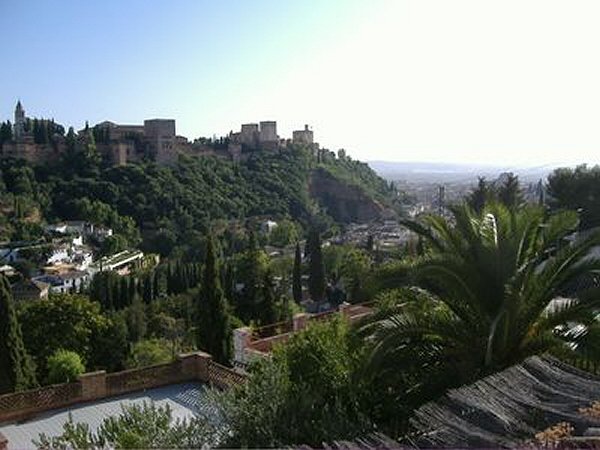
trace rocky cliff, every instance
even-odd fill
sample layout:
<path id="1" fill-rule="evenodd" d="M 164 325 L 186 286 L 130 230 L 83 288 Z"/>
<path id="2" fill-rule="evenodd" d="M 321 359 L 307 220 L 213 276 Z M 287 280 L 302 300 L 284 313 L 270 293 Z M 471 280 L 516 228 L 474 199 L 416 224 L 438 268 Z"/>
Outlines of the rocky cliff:
<path id="1" fill-rule="evenodd" d="M 317 168 L 311 172 L 309 182 L 309 190 L 311 197 L 315 198 L 320 205 L 324 207 L 329 215 L 337 221 L 346 223 L 355 222 L 367 222 L 381 218 L 386 213 L 386 209 L 378 202 L 364 192 L 360 187 L 348 184 L 338 179 L 326 170 L 322 168 Z"/>

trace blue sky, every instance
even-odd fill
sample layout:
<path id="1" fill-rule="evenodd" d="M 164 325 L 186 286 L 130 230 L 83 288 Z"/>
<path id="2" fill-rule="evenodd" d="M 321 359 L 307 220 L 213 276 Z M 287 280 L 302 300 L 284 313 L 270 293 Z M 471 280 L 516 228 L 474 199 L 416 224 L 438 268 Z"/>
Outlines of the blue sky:
<path id="1" fill-rule="evenodd" d="M 178 133 L 190 138 L 225 134 L 242 123 L 277 119 L 280 135 L 287 136 L 308 122 L 314 129 L 317 140 L 331 149 L 346 148 L 353 156 L 363 159 L 512 163 L 598 162 L 600 154 L 600 64 L 595 56 L 600 38 L 600 4 L 594 1 L 530 0 L 356 0 L 256 0 L 252 1 L 150 0 L 0 0 L 0 34 L 3 44 L 3 63 L 0 72 L 0 119 L 12 118 L 14 103 L 20 97 L 29 116 L 52 117 L 66 125 L 82 126 L 85 120 L 140 124 L 147 117 L 176 118 Z"/>

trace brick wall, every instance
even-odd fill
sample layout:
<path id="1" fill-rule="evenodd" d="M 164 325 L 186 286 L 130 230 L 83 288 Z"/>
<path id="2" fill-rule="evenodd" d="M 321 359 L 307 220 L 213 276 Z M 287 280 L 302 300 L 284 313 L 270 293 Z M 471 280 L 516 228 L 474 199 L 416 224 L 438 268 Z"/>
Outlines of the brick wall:
<path id="1" fill-rule="evenodd" d="M 54 409 L 145 389 L 184 382 L 195 381 L 213 385 L 220 388 L 224 388 L 244 382 L 245 376 L 214 362 L 209 354 L 201 352 L 196 352 L 180 355 L 171 363 L 147 367 L 108 374 L 104 371 L 82 374 L 77 382 L 54 385 L 26 391 L 0 395 L 0 422 L 22 420 L 30 418 L 42 412 Z M 0 450 L 3 450 L 1 444 L 0 438 Z"/>

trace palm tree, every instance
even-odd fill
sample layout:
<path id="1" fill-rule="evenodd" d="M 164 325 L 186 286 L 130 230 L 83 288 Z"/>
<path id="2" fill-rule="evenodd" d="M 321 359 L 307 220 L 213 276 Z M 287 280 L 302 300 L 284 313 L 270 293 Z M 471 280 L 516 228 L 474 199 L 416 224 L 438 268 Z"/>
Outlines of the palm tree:
<path id="1" fill-rule="evenodd" d="M 405 223 L 409 228 L 423 238 L 427 247 L 426 254 L 414 263 L 409 271 L 410 282 L 401 289 L 394 302 L 389 303 L 360 325 L 358 331 L 372 347 L 369 364 L 378 374 L 405 371 L 422 374 L 420 385 L 425 395 L 433 396 L 440 392 L 433 385 L 442 389 L 465 383 L 515 364 L 532 355 L 550 351 L 576 356 L 597 354 L 600 347 L 597 316 L 600 303 L 600 291 L 596 288 L 581 291 L 571 298 L 563 298 L 566 286 L 600 269 L 600 260 L 590 257 L 590 249 L 600 244 L 600 233 L 593 233 L 584 238 L 570 239 L 578 225 L 577 213 L 563 212 L 547 217 L 542 208 L 530 207 L 509 210 L 501 204 L 493 203 L 485 206 L 481 213 L 476 213 L 466 205 L 452 208 L 452 219 L 429 215 L 420 221 Z M 434 373 L 440 374 L 444 379 L 435 379 Z"/>

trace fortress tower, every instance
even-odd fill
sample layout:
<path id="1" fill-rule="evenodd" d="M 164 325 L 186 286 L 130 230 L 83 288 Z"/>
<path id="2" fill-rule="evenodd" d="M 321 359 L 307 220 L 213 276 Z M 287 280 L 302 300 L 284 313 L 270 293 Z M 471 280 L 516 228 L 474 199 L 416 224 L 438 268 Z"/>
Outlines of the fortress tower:
<path id="1" fill-rule="evenodd" d="M 21 140 L 24 135 L 25 112 L 21 104 L 20 99 L 16 106 L 14 116 L 14 136 L 15 140 Z"/>
<path id="2" fill-rule="evenodd" d="M 313 131 L 309 129 L 309 125 L 305 125 L 304 130 L 293 131 L 293 143 L 312 145 L 314 140 Z"/>
<path id="3" fill-rule="evenodd" d="M 279 140 L 276 129 L 276 121 L 260 121 L 259 143 L 277 143 Z"/>
<path id="4" fill-rule="evenodd" d="M 242 124 L 241 128 L 240 139 L 242 144 L 252 148 L 256 147 L 257 142 L 259 134 L 258 124 L 254 123 L 249 123 L 247 124 Z"/>
<path id="5" fill-rule="evenodd" d="M 156 161 L 162 163 L 170 162 L 177 159 L 177 154 L 175 150 L 176 132 L 176 127 L 175 120 L 169 119 L 153 119 L 144 121 L 144 135 L 150 150 L 155 156 Z"/>

